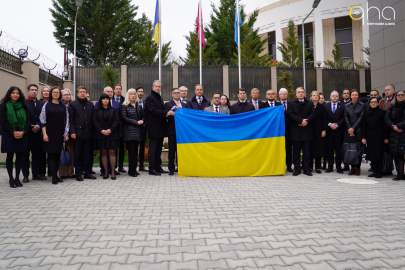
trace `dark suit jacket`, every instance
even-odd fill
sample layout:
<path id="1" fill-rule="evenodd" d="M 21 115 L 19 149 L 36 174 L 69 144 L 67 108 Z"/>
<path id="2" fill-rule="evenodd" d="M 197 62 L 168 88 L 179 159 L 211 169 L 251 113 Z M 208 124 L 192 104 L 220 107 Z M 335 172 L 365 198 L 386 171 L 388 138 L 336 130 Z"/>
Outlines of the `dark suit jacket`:
<path id="1" fill-rule="evenodd" d="M 338 138 L 342 140 L 343 138 L 345 128 L 344 111 L 345 105 L 344 105 L 339 102 L 337 104 L 335 113 L 333 115 L 332 108 L 332 102 L 328 102 L 330 103 L 325 103 L 326 120 L 328 126 L 330 122 L 331 123 L 337 123 L 338 127 L 336 130 L 332 130 L 329 126 L 327 127 L 326 136 L 333 136 Z"/>
<path id="2" fill-rule="evenodd" d="M 168 119 L 168 136 L 174 136 L 176 135 L 175 124 L 175 120 L 173 116 L 169 116 Z M 177 104 L 173 101 L 175 100 L 168 101 L 165 105 L 166 112 L 170 111 L 173 106 L 177 106 Z M 182 109 L 183 108 L 188 108 L 186 102 L 181 102 Z"/>
<path id="3" fill-rule="evenodd" d="M 68 109 L 69 113 L 69 134 L 76 134 L 76 138 L 81 139 L 92 139 L 92 117 L 94 106 L 91 101 L 86 100 L 85 107 L 84 111 L 82 104 L 81 105 L 78 99 L 74 101 L 70 102 Z"/>
<path id="4" fill-rule="evenodd" d="M 121 94 L 120 99 L 120 101 L 119 102 L 121 106 L 125 100 L 125 96 L 124 98 Z M 113 99 L 115 102 L 116 97 L 114 94 Z"/>
<path id="5" fill-rule="evenodd" d="M 243 113 L 251 111 L 254 111 L 255 109 L 253 104 L 246 101 L 241 103 L 238 99 L 238 102 L 232 105 L 230 109 L 230 113 L 231 115 Z"/>
<path id="6" fill-rule="evenodd" d="M 156 139 L 167 137 L 167 121 L 166 117 L 167 113 L 163 100 L 159 93 L 152 90 L 150 95 L 146 98 L 145 103 L 145 116 L 147 123 L 149 138 Z"/>
<path id="7" fill-rule="evenodd" d="M 28 99 L 26 101 L 29 106 L 29 108 L 28 112 L 30 121 L 29 125 L 28 139 L 28 143 L 30 146 L 33 145 L 42 145 L 43 140 L 42 136 L 41 127 L 37 133 L 32 132 L 32 126 L 30 125 L 36 125 L 41 126 L 40 123 L 39 117 L 43 107 L 44 103 L 38 99 L 37 99 L 36 103 L 36 107 L 33 101 Z"/>
<path id="8" fill-rule="evenodd" d="M 268 101 L 264 102 L 263 102 L 260 108 L 261 109 L 270 107 L 269 103 L 268 102 Z M 281 103 L 273 101 L 274 102 L 274 106 L 281 106 Z"/>
<path id="9" fill-rule="evenodd" d="M 203 109 L 211 105 L 210 101 L 202 95 L 203 99 L 203 100 L 200 106 L 198 103 L 198 102 L 195 95 L 192 99 L 187 100 L 187 104 L 188 108 L 198 110 L 205 110 Z"/>
<path id="10" fill-rule="evenodd" d="M 265 102 L 264 102 L 260 100 L 258 100 L 258 105 L 260 110 L 261 109 Z M 254 106 L 253 100 L 250 100 L 249 103 L 250 103 Z"/>
<path id="11" fill-rule="evenodd" d="M 294 101 L 289 102 L 287 109 L 287 114 L 290 120 L 290 132 L 292 141 L 309 141 L 313 140 L 313 122 L 316 116 L 313 104 L 312 102 L 306 99 L 302 103 L 297 99 L 292 100 Z M 303 119 L 308 119 L 308 124 L 304 127 L 298 126 L 302 123 Z"/>
<path id="12" fill-rule="evenodd" d="M 103 109 L 98 109 L 97 107 L 94 111 L 92 118 L 94 128 L 93 137 L 95 139 L 99 140 L 103 140 L 107 138 L 109 140 L 118 140 L 119 138 L 119 133 L 118 129 L 119 123 L 118 111 L 114 108 L 112 108 L 108 109 L 109 115 L 109 119 L 108 123 L 104 121 L 103 114 Z M 108 130 L 106 129 L 111 129 L 111 134 L 107 136 L 101 134 L 102 129 L 103 130 Z"/>

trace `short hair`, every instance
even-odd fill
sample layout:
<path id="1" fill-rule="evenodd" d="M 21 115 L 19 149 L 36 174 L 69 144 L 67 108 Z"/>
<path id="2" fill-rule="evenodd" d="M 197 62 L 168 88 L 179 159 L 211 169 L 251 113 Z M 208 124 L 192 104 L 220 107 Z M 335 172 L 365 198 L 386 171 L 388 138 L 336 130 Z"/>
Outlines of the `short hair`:
<path id="1" fill-rule="evenodd" d="M 260 92 L 258 88 L 254 88 L 251 90 L 251 94 L 253 91 L 256 91 Z"/>
<path id="2" fill-rule="evenodd" d="M 379 95 L 379 91 L 375 89 L 374 89 L 370 91 L 370 93 L 374 91 L 378 93 Z"/>
<path id="3" fill-rule="evenodd" d="M 343 92 L 346 90 L 348 90 L 350 93 L 351 90 L 347 88 L 345 88 L 344 87 Z"/>
<path id="4" fill-rule="evenodd" d="M 245 92 L 246 94 L 246 90 L 243 88 L 239 88 L 238 90 L 238 94 L 241 92 Z"/>
<path id="5" fill-rule="evenodd" d="M 275 91 L 271 89 L 270 89 L 266 91 L 266 96 L 269 91 L 273 91 L 275 94 Z"/>
<path id="6" fill-rule="evenodd" d="M 87 89 L 83 86 L 79 86 L 77 89 L 77 93 L 78 93 L 80 89 L 84 89 L 86 92 L 87 94 Z"/>
<path id="7" fill-rule="evenodd" d="M 109 88 L 112 90 L 113 89 L 109 86 L 106 86 L 104 89 L 104 93 L 106 89 Z"/>
<path id="8" fill-rule="evenodd" d="M 118 84 L 114 85 L 114 89 L 113 87 L 114 91 L 116 87 L 119 86 L 122 88 L 121 84 Z"/>
<path id="9" fill-rule="evenodd" d="M 386 86 L 391 86 L 394 90 L 395 92 L 395 85 L 393 84 L 389 84 Z"/>
<path id="10" fill-rule="evenodd" d="M 288 90 L 286 88 L 282 88 L 279 90 L 279 94 L 282 94 L 280 93 L 284 92 L 288 94 Z"/>
<path id="11" fill-rule="evenodd" d="M 157 82 L 158 83 L 162 84 L 163 83 L 159 80 L 154 80 L 152 86 L 153 88 Z"/>
<path id="12" fill-rule="evenodd" d="M 339 97 L 339 92 L 337 90 L 333 90 L 330 94 L 330 97 L 333 93 L 337 93 Z"/>
<path id="13" fill-rule="evenodd" d="M 52 101 L 53 97 L 52 98 L 52 94 L 55 89 L 59 90 L 59 96 L 58 100 L 60 101 L 62 97 L 62 93 L 60 92 L 62 92 L 58 86 L 55 86 L 50 89 L 49 100 Z"/>
<path id="14" fill-rule="evenodd" d="M 172 94 L 174 90 L 180 90 L 177 88 L 173 88 L 172 90 Z"/>
<path id="15" fill-rule="evenodd" d="M 50 89 L 51 88 L 47 86 L 43 86 L 41 90 L 40 98 L 43 99 L 44 98 L 43 93 L 43 92 L 46 87 L 49 91 Z"/>
<path id="16" fill-rule="evenodd" d="M 128 106 L 130 104 L 129 95 L 130 93 L 134 92 L 136 93 L 136 97 L 135 102 L 139 102 L 139 99 L 135 89 L 133 88 L 132 88 L 128 90 L 125 97 L 125 102 L 124 100 L 123 105 Z"/>
<path id="17" fill-rule="evenodd" d="M 27 91 L 29 91 L 31 87 L 36 87 L 38 91 L 38 86 L 35 84 L 30 84 L 29 86 L 28 84 Z"/>
<path id="18" fill-rule="evenodd" d="M 216 94 L 220 95 L 221 98 L 221 94 L 219 93 L 213 93 L 212 96 L 213 99 L 214 95 L 218 95 Z"/>
<path id="19" fill-rule="evenodd" d="M 201 86 L 202 88 L 204 87 L 200 84 L 196 84 L 194 87 L 194 91 L 195 90 L 197 86 Z"/>
<path id="20" fill-rule="evenodd" d="M 136 88 L 136 92 L 137 91 L 140 89 L 144 90 L 142 89 L 144 89 L 143 86 L 140 86 Z"/>
<path id="21" fill-rule="evenodd" d="M 178 88 L 180 89 L 178 90 L 186 89 L 184 90 L 188 91 L 188 88 L 184 86 L 182 86 Z"/>
<path id="22" fill-rule="evenodd" d="M 304 90 L 305 93 L 305 90 L 303 86 L 299 86 L 296 88 L 296 92 L 299 88 L 300 89 Z"/>
<path id="23" fill-rule="evenodd" d="M 353 92 L 357 92 L 359 96 L 359 91 L 356 89 L 352 89 L 350 92 L 350 96 Z"/>

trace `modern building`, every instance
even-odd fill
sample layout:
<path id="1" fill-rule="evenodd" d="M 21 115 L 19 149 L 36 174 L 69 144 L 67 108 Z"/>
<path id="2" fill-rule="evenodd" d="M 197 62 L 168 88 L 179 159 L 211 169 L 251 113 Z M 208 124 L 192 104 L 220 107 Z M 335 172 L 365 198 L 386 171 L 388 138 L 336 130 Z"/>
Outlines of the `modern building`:
<path id="1" fill-rule="evenodd" d="M 319 5 L 309 17 L 305 20 L 304 31 L 305 41 L 308 45 L 308 49 L 311 53 L 311 59 L 314 63 L 314 66 L 318 62 L 322 68 L 324 60 L 333 60 L 332 55 L 333 45 L 337 39 L 339 41 L 344 51 L 344 57 L 349 61 L 360 63 L 367 59 L 367 55 L 361 50 L 365 47 L 369 47 L 369 41 L 370 37 L 368 24 L 364 24 L 361 19 L 357 20 L 351 19 L 350 13 L 356 19 L 362 15 L 361 8 L 351 8 L 357 6 L 361 7 L 363 10 L 367 10 L 368 3 L 367 0 L 332 0 L 322 0 Z M 262 54 L 268 54 L 273 55 L 273 60 L 282 60 L 282 56 L 280 52 L 277 48 L 279 43 L 283 43 L 284 39 L 287 35 L 287 25 L 289 20 L 293 20 L 297 28 L 297 34 L 300 40 L 302 40 L 302 21 L 312 9 L 314 0 L 280 0 L 280 1 L 270 4 L 259 9 L 259 15 L 255 27 L 259 27 L 259 33 L 263 39 L 268 38 L 268 41 Z"/>

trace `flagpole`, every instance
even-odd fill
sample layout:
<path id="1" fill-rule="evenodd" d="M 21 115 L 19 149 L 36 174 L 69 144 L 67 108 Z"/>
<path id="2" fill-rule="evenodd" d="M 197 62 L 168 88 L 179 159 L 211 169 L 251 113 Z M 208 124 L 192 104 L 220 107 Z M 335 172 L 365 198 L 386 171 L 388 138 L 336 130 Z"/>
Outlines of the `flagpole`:
<path id="1" fill-rule="evenodd" d="M 163 0 L 159 0 L 159 33 L 159 81 L 162 81 L 162 66 L 161 59 L 162 45 L 161 38 L 162 28 L 161 11 L 161 1 Z"/>
<path id="2" fill-rule="evenodd" d="M 203 29 L 202 20 L 202 7 L 201 3 L 202 1 L 200 0 L 199 3 L 199 37 L 200 41 L 199 44 L 199 48 L 200 66 L 200 83 L 202 86 L 202 37 L 203 39 L 202 34 Z"/>
<path id="3" fill-rule="evenodd" d="M 241 67 L 241 61 L 240 44 L 240 34 L 241 36 L 240 29 L 240 15 L 239 4 L 239 0 L 237 0 L 237 17 L 238 35 L 238 57 L 239 75 L 239 88 L 242 88 Z"/>

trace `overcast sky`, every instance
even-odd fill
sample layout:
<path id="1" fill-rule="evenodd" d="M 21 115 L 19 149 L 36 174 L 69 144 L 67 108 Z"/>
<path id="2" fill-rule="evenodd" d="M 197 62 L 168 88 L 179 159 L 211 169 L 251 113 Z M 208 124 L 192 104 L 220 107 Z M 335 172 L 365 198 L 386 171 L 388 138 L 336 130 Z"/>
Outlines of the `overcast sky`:
<path id="1" fill-rule="evenodd" d="M 54 28 L 51 22 L 51 14 L 49 10 L 51 7 L 51 0 L 0 0 L 0 29 L 22 42 L 26 43 L 51 59 L 56 62 L 63 65 L 63 49 L 58 46 L 53 35 Z M 198 0 L 162 0 L 162 38 L 164 42 L 172 41 L 172 51 L 177 56 L 186 56 L 186 40 L 183 36 L 193 29 L 196 18 L 198 5 Z M 132 4 L 139 6 L 137 18 L 144 13 L 153 21 L 155 10 L 156 0 L 132 0 Z M 256 9 L 272 3 L 279 0 L 240 0 L 240 3 L 246 5 L 246 12 L 249 13 Z M 212 10 L 211 3 L 218 5 L 221 0 L 203 0 L 203 17 L 206 25 L 209 21 L 209 16 Z"/>

